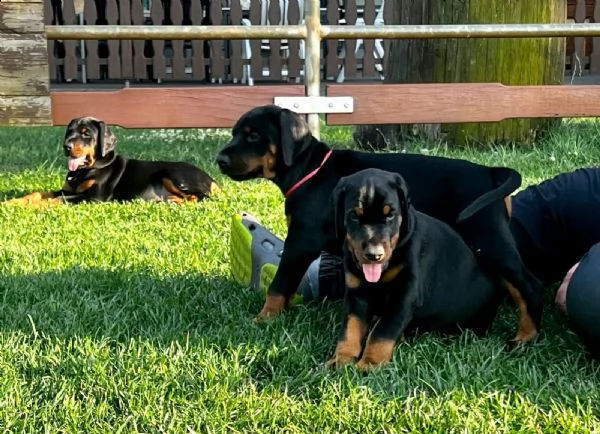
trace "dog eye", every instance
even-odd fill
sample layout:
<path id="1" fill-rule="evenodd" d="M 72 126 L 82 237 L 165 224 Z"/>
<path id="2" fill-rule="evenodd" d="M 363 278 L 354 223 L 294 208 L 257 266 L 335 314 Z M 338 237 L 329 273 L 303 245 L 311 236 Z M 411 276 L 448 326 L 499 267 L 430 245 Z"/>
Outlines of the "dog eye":
<path id="1" fill-rule="evenodd" d="M 251 132 L 247 137 L 248 141 L 253 142 L 258 141 L 260 138 L 259 134 L 255 132 Z"/>

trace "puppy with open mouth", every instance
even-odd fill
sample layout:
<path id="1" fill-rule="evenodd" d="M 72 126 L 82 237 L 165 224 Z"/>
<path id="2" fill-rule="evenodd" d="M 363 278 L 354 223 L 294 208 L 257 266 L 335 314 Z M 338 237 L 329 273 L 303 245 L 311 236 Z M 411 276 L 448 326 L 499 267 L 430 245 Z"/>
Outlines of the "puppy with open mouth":
<path id="1" fill-rule="evenodd" d="M 328 362 L 328 366 L 338 366 L 358 360 L 358 368 L 365 369 L 390 361 L 395 344 L 402 335 L 410 331 L 436 331 L 452 333 L 468 328 L 481 335 L 486 333 L 495 316 L 504 292 L 480 267 L 475 256 L 459 235 L 447 224 L 415 210 L 410 203 L 408 188 L 402 176 L 378 169 L 367 169 L 341 179 L 333 193 L 338 238 L 344 237 L 344 265 L 346 289 L 344 304 L 343 326 L 333 358 Z"/>
<path id="2" fill-rule="evenodd" d="M 62 190 L 47 192 L 36 192 L 4 202 L 6 204 L 21 204 L 43 206 L 58 204 L 88 202 L 127 201 L 137 199 L 162 201 L 174 203 L 195 202 L 202 200 L 219 189 L 215 181 L 203 170 L 190 163 L 178 161 L 156 161 L 132 159 L 117 154 L 115 150 L 117 139 L 106 123 L 91 116 L 72 119 L 66 129 L 63 145 L 68 171 Z"/>

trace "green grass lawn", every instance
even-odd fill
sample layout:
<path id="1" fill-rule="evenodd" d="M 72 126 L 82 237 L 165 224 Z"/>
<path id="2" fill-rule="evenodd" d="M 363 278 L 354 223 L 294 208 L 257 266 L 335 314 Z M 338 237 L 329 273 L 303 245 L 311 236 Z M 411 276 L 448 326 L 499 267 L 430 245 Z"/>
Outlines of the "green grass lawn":
<path id="1" fill-rule="evenodd" d="M 115 433 L 120 432 L 262 432 L 435 433 L 512 432 L 578 433 L 600 431 L 600 369 L 584 357 L 582 348 L 548 298 L 542 340 L 528 350 L 504 351 L 504 342 L 516 331 L 517 315 L 512 307 L 504 307 L 491 335 L 484 339 L 467 334 L 453 338 L 424 336 L 397 346 L 393 363 L 364 375 L 351 367 L 332 372 L 323 366 L 334 350 L 340 316 L 338 303 L 293 307 L 287 314 L 268 323 L 256 325 L 251 322 L 262 306 L 263 296 L 233 283 L 227 263 L 230 215 L 245 209 L 282 237 L 285 233 L 282 196 L 274 186 L 264 181 L 234 183 L 220 176 L 213 161 L 217 151 L 228 139 L 228 131 L 171 130 L 140 131 L 116 129 L 119 151 L 126 156 L 153 159 L 179 159 L 194 162 L 213 174 L 223 187 L 223 194 L 204 203 L 179 206 L 157 203 L 89 204 L 40 210 L 0 205 L 0 427 L 3 432 Z M 522 172 L 526 185 L 567 170 L 600 163 L 599 124 L 589 121 L 570 121 L 529 150 L 504 149 L 449 151 L 440 146 L 414 144 L 414 151 L 456 156 L 488 164 L 513 166 Z M 0 129 L 0 201 L 36 190 L 52 190 L 60 188 L 66 171 L 61 151 L 62 128 Z M 351 131 L 332 128 L 323 132 L 323 138 L 339 147 L 351 143 Z"/>

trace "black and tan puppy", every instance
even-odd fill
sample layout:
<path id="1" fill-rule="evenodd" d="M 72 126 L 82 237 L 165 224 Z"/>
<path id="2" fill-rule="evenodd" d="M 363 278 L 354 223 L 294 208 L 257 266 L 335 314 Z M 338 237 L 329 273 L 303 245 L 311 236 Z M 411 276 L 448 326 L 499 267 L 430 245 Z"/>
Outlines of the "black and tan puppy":
<path id="1" fill-rule="evenodd" d="M 484 334 L 492 323 L 503 293 L 480 267 L 474 254 L 456 232 L 448 224 L 415 210 L 411 204 L 406 183 L 400 175 L 377 169 L 367 169 L 341 179 L 333 195 L 336 218 L 336 229 L 345 235 L 344 250 L 344 265 L 346 288 L 342 331 L 333 358 L 327 363 L 331 366 L 347 364 L 359 358 L 357 366 L 362 369 L 388 362 L 398 339 L 408 330 L 453 332 L 470 327 L 478 334 Z"/>
<path id="2" fill-rule="evenodd" d="M 520 318 L 519 329 L 514 341 L 519 343 L 529 341 L 537 335 L 542 313 L 542 286 L 523 265 L 508 225 L 508 213 L 503 199 L 518 188 L 521 182 L 519 173 L 509 168 L 488 167 L 463 160 L 413 154 L 372 153 L 349 150 L 333 150 L 311 135 L 303 116 L 276 106 L 262 106 L 249 111 L 240 118 L 232 130 L 232 141 L 222 149 L 217 158 L 220 170 L 234 180 L 265 178 L 274 182 L 286 197 L 285 210 L 289 226 L 283 255 L 259 318 L 278 315 L 287 305 L 309 265 L 323 250 L 340 255 L 342 242 L 334 237 L 334 220 L 330 197 L 340 178 L 367 168 L 377 168 L 401 174 L 411 187 L 411 195 L 416 209 L 441 220 L 455 228 L 490 273 L 501 278 L 504 286 L 511 294 L 519 309 Z"/>
<path id="3" fill-rule="evenodd" d="M 131 159 L 115 154 L 116 138 L 105 123 L 92 117 L 74 118 L 67 127 L 63 145 L 64 151 L 67 161 L 68 172 L 62 189 L 54 192 L 35 192 L 20 198 L 10 200 L 4 203 L 44 204 L 77 203 L 88 201 L 104 202 L 109 201 L 126 201 L 136 199 L 166 201 L 178 203 L 186 201 L 200 201 L 219 188 L 208 174 L 194 165 L 184 162 L 149 161 Z"/>

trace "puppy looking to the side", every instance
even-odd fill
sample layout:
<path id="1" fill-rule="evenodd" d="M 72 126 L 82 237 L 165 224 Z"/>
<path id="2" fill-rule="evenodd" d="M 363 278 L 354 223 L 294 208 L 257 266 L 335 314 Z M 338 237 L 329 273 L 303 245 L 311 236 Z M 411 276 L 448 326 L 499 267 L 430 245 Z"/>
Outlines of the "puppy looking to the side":
<path id="1" fill-rule="evenodd" d="M 68 171 L 62 190 L 50 192 L 35 192 L 3 203 L 12 204 L 48 205 L 66 203 L 78 203 L 86 201 L 106 202 L 111 201 L 126 201 L 136 199 L 165 201 L 179 203 L 187 201 L 195 202 L 203 199 L 219 189 L 217 184 L 207 173 L 195 166 L 186 162 L 164 161 L 153 161 L 130 159 L 116 154 L 116 137 L 104 122 L 91 117 L 74 118 L 67 127 L 63 144 L 64 153 L 67 158 Z"/>
<path id="2" fill-rule="evenodd" d="M 345 236 L 344 247 L 345 292 L 343 325 L 334 355 L 328 362 L 328 366 L 338 366 L 358 360 L 357 368 L 366 369 L 390 361 L 396 341 L 407 331 L 436 331 L 452 333 L 468 327 L 478 334 L 486 333 L 495 316 L 503 293 L 481 269 L 473 253 L 457 233 L 447 224 L 415 210 L 410 203 L 407 185 L 401 175 L 377 169 L 367 169 L 341 179 L 333 193 L 338 236 Z"/>

